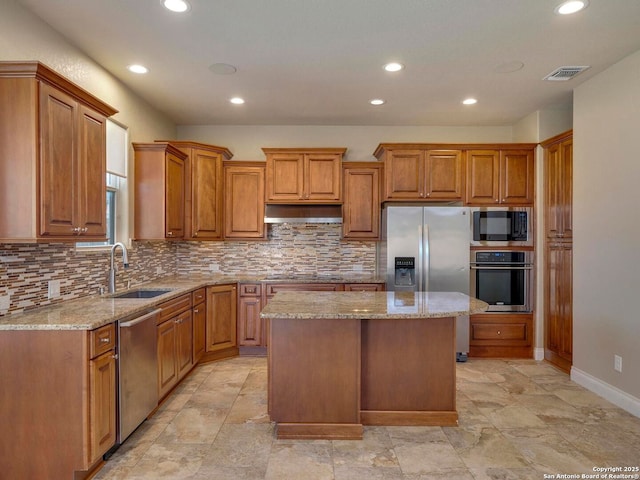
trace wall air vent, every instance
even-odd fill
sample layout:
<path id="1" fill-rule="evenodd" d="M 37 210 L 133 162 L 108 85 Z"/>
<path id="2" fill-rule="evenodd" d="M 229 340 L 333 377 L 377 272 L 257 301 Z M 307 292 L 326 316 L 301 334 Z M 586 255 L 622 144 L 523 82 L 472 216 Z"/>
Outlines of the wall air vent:
<path id="1" fill-rule="evenodd" d="M 566 66 L 558 68 L 543 78 L 543 80 L 554 81 L 565 81 L 569 80 L 577 75 L 591 67 L 589 66 Z"/>

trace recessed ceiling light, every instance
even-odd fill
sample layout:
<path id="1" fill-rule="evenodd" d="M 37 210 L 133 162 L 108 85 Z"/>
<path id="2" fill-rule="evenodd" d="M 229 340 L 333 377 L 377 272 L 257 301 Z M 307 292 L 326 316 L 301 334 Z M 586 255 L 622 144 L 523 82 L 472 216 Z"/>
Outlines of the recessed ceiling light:
<path id="1" fill-rule="evenodd" d="M 576 13 L 582 10 L 587 7 L 589 3 L 588 0 L 570 0 L 562 3 L 556 7 L 554 11 L 558 14 L 565 15 Z"/>
<path id="2" fill-rule="evenodd" d="M 461 102 L 465 105 L 472 105 L 477 103 L 477 99 L 473 98 L 468 98 L 462 101 L 464 102 Z"/>
<path id="3" fill-rule="evenodd" d="M 129 71 L 139 74 L 144 74 L 148 72 L 148 69 L 142 65 L 138 64 L 132 64 L 127 67 Z"/>
<path id="4" fill-rule="evenodd" d="M 185 0 L 161 0 L 164 7 L 173 12 L 180 13 L 186 12 L 186 11 L 190 10 L 190 4 Z"/>
<path id="5" fill-rule="evenodd" d="M 404 67 L 404 65 L 394 62 L 389 63 L 384 65 L 384 69 L 389 72 L 396 72 L 402 70 Z"/>
<path id="6" fill-rule="evenodd" d="M 381 99 L 372 99 L 371 101 L 370 99 L 370 104 L 376 106 L 383 105 L 385 102 L 385 100 Z"/>
<path id="7" fill-rule="evenodd" d="M 243 98 L 239 97 L 234 97 L 230 99 L 230 102 L 237 105 L 240 105 L 245 103 L 245 101 Z"/>

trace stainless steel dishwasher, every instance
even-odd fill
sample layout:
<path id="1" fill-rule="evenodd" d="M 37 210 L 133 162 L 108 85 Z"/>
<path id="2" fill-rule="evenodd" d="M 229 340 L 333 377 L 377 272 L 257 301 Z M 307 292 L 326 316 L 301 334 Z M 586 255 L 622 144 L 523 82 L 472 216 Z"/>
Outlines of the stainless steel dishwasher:
<path id="1" fill-rule="evenodd" d="M 118 349 L 118 384 L 119 426 L 117 438 L 118 445 L 122 443 L 147 417 L 157 406 L 158 402 L 157 353 L 157 316 L 161 310 L 157 309 L 140 316 L 119 322 Z"/>

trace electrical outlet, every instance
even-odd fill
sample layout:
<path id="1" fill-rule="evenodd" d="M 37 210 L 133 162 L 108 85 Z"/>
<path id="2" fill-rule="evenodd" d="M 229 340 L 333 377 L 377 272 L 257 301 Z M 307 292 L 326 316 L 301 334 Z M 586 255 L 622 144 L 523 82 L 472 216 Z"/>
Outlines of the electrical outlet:
<path id="1" fill-rule="evenodd" d="M 50 280 L 48 283 L 48 298 L 51 299 L 59 298 L 60 296 L 60 280 Z"/>
<path id="2" fill-rule="evenodd" d="M 210 271 L 213 272 L 219 272 L 219 265 L 215 263 L 210 263 L 209 268 Z"/>
<path id="3" fill-rule="evenodd" d="M 614 355 L 614 370 L 621 373 L 622 371 L 622 357 L 618 355 Z"/>
<path id="4" fill-rule="evenodd" d="M 8 310 L 10 306 L 10 295 L 6 294 L 8 295 L 0 295 L 0 312 L 3 311 L 8 311 Z"/>
<path id="5" fill-rule="evenodd" d="M 156 269 L 156 275 L 162 275 L 163 273 L 163 268 L 161 266 L 157 266 Z"/>

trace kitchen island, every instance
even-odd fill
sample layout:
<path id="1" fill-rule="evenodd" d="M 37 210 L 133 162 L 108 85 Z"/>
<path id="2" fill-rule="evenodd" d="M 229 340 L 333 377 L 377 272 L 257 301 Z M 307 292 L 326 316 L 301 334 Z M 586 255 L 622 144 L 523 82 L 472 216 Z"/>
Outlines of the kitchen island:
<path id="1" fill-rule="evenodd" d="M 277 422 L 277 438 L 322 439 L 362 439 L 363 425 L 457 425 L 455 356 L 455 317 L 479 313 L 489 308 L 486 303 L 455 292 L 283 292 L 277 294 L 261 312 L 263 318 L 269 319 L 268 360 L 268 406 L 271 419 Z"/>

